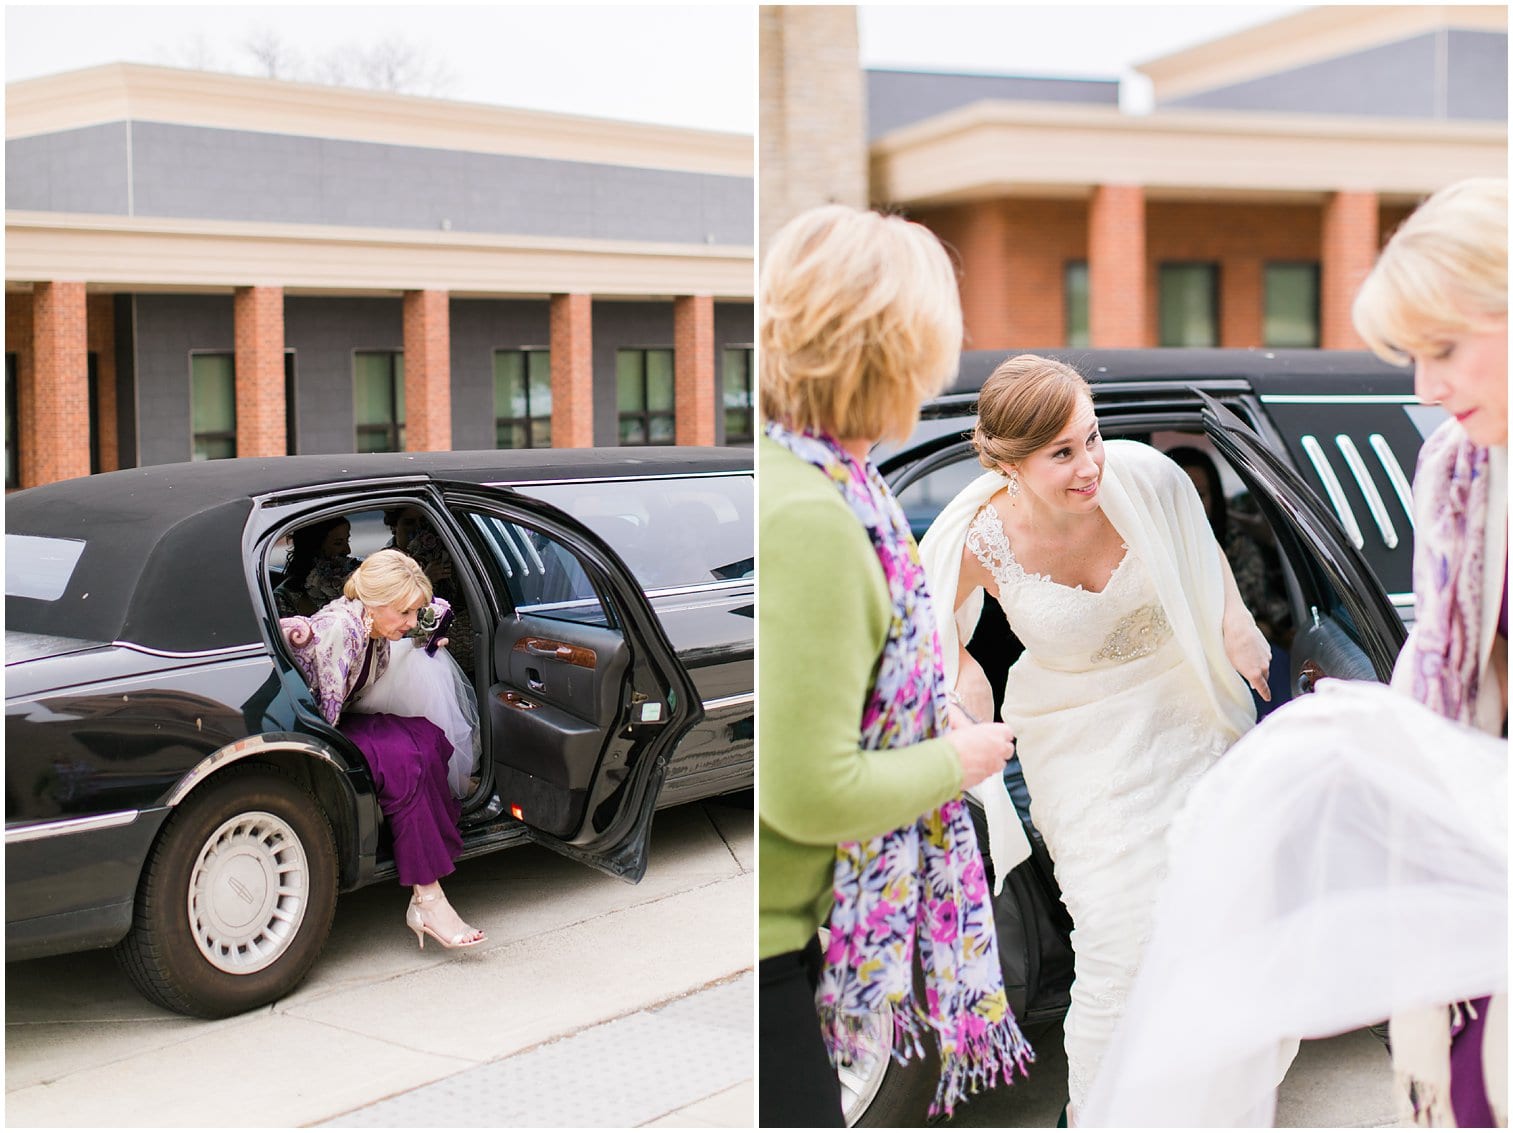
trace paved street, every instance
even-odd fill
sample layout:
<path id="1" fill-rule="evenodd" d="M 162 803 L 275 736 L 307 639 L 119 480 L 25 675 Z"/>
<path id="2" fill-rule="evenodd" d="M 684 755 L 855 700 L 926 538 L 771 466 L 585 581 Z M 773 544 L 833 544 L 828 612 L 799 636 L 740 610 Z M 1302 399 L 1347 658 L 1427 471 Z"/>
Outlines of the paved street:
<path id="1" fill-rule="evenodd" d="M 1324 1040 L 1304 1042 L 1279 1091 L 1275 1126 L 1305 1128 L 1367 1128 L 1396 1126 L 1390 1062 L 1384 1046 L 1370 1031 L 1363 1030 Z M 1028 1036 L 1038 1055 L 1028 1078 L 971 1099 L 945 1128 L 1053 1127 L 1066 1100 L 1066 1066 L 1060 1024 L 1031 1031 Z"/>
<path id="2" fill-rule="evenodd" d="M 686 805 L 657 815 L 648 877 L 634 887 L 530 846 L 464 862 L 446 888 L 462 913 L 490 932 L 486 947 L 453 956 L 433 945 L 421 952 L 403 922 L 404 896 L 387 883 L 340 898 L 332 937 L 310 977 L 289 999 L 233 1019 L 209 1022 L 175 1016 L 140 999 L 105 951 L 8 965 L 6 985 L 6 1123 L 13 1126 L 500 1126 L 748 1126 L 753 1116 L 752 1063 L 753 818 L 749 802 Z"/>

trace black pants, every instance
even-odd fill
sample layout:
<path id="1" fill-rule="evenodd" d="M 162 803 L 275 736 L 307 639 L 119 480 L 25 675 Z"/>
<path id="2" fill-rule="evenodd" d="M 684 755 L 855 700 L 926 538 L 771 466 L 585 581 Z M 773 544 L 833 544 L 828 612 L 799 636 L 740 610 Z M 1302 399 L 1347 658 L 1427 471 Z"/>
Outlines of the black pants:
<path id="1" fill-rule="evenodd" d="M 759 1125 L 764 1128 L 844 1127 L 839 1081 L 822 1042 L 814 999 L 822 958 L 817 938 L 812 938 L 803 950 L 781 954 L 759 961 L 760 1015 L 759 1040 Z"/>

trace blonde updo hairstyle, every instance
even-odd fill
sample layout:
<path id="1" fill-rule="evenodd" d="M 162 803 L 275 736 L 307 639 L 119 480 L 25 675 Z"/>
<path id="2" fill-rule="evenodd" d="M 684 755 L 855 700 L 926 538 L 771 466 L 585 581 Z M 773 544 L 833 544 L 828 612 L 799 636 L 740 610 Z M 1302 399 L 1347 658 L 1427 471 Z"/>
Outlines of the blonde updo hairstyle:
<path id="1" fill-rule="evenodd" d="M 343 592 L 347 598 L 359 600 L 368 607 L 391 606 L 404 610 L 412 604 L 411 598 L 419 594 L 420 604 L 430 603 L 434 591 L 429 578 L 415 560 L 402 552 L 392 548 L 377 551 L 360 564 L 344 583 Z"/>
<path id="2" fill-rule="evenodd" d="M 1352 313 L 1355 327 L 1371 349 L 1385 360 L 1400 365 L 1410 363 L 1411 355 L 1429 353 L 1444 335 L 1481 331 L 1507 316 L 1507 179 L 1478 178 L 1461 181 L 1436 192 L 1398 227 L 1356 296 Z"/>
<path id="3" fill-rule="evenodd" d="M 978 400 L 978 421 L 972 440 L 982 466 L 999 472 L 1004 464 L 1015 465 L 1056 439 L 1084 398 L 1091 402 L 1091 390 L 1085 379 L 1069 365 L 1033 354 L 1022 354 L 1003 361 L 983 384 Z"/>
<path id="4" fill-rule="evenodd" d="M 901 218 L 830 204 L 807 211 L 784 226 L 763 258 L 760 293 L 760 390 L 763 415 L 790 428 L 825 431 L 841 439 L 906 439 L 916 423 L 921 402 L 941 392 L 956 373 L 962 339 L 962 319 L 955 273 L 943 247 L 929 229 Z"/>

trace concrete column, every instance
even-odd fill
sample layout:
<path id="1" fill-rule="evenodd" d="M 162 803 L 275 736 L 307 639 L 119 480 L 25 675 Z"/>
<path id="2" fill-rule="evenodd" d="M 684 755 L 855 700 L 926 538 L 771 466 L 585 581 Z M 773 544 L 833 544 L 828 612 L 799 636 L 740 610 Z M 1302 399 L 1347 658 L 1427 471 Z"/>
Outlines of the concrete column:
<path id="1" fill-rule="evenodd" d="M 1375 262 L 1378 251 L 1378 198 L 1376 193 L 1367 191 L 1342 191 L 1332 195 L 1324 204 L 1321 229 L 1320 310 L 1320 345 L 1326 349 L 1363 349 L 1365 344 L 1355 331 L 1350 312 L 1356 293 Z"/>
<path id="2" fill-rule="evenodd" d="M 587 294 L 561 294 L 550 297 L 550 331 L 552 399 L 552 447 L 569 448 L 594 447 L 593 411 L 592 296 Z"/>
<path id="3" fill-rule="evenodd" d="M 237 456 L 282 456 L 288 452 L 284 376 L 285 339 L 284 335 L 283 290 L 278 286 L 237 287 L 234 296 L 236 451 Z"/>
<path id="4" fill-rule="evenodd" d="M 1010 246 L 1008 223 L 1000 201 L 984 201 L 965 206 L 960 221 L 958 251 L 961 270 L 960 285 L 964 327 L 964 349 L 1005 349 L 1024 344 L 1014 342 L 1011 331 L 1012 319 L 1009 296 Z"/>
<path id="5" fill-rule="evenodd" d="M 406 416 L 405 429 L 405 451 L 446 451 L 451 449 L 449 293 L 441 290 L 405 291 L 403 302 Z"/>
<path id="6" fill-rule="evenodd" d="M 84 282 L 49 282 L 36 284 L 34 295 L 34 442 L 29 453 L 24 450 L 21 472 L 23 486 L 33 486 L 89 474 L 89 419 L 87 365 L 87 312 Z"/>
<path id="7" fill-rule="evenodd" d="M 1145 203 L 1141 185 L 1108 185 L 1095 186 L 1089 208 L 1088 252 L 1089 270 L 1089 340 L 1092 347 L 1142 347 L 1147 345 Z"/>
<path id="8" fill-rule="evenodd" d="M 680 296 L 674 300 L 675 443 L 679 445 L 716 445 L 716 411 L 719 399 L 716 381 L 713 299 L 709 296 Z"/>

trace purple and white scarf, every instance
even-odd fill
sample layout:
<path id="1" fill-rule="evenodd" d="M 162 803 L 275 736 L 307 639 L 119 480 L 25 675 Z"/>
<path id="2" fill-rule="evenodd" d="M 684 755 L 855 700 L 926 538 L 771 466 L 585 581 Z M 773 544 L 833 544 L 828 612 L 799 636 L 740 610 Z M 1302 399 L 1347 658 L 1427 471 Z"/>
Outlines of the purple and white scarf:
<path id="1" fill-rule="evenodd" d="M 906 826 L 863 843 L 838 845 L 828 948 L 816 998 L 822 1033 L 833 1061 L 859 1058 L 866 1019 L 891 1006 L 893 1015 L 893 1056 L 901 1062 L 922 1054 L 922 1025 L 934 1031 L 942 1072 L 930 1113 L 951 1115 L 956 1103 L 1001 1079 L 1011 1083 L 1016 1066 L 1022 1075 L 1035 1056 L 1017 1027 L 1003 988 L 990 895 L 972 821 L 963 800 L 958 796 Z M 945 732 L 946 700 L 941 653 L 932 604 L 918 550 L 900 507 L 872 463 L 859 463 L 828 435 L 791 431 L 769 421 L 766 435 L 827 475 L 867 531 L 887 579 L 894 609 L 875 682 L 862 711 L 861 746 L 868 750 L 893 749 L 918 743 Z M 915 1000 L 912 973 L 917 938 L 927 998 L 923 1008 Z"/>

